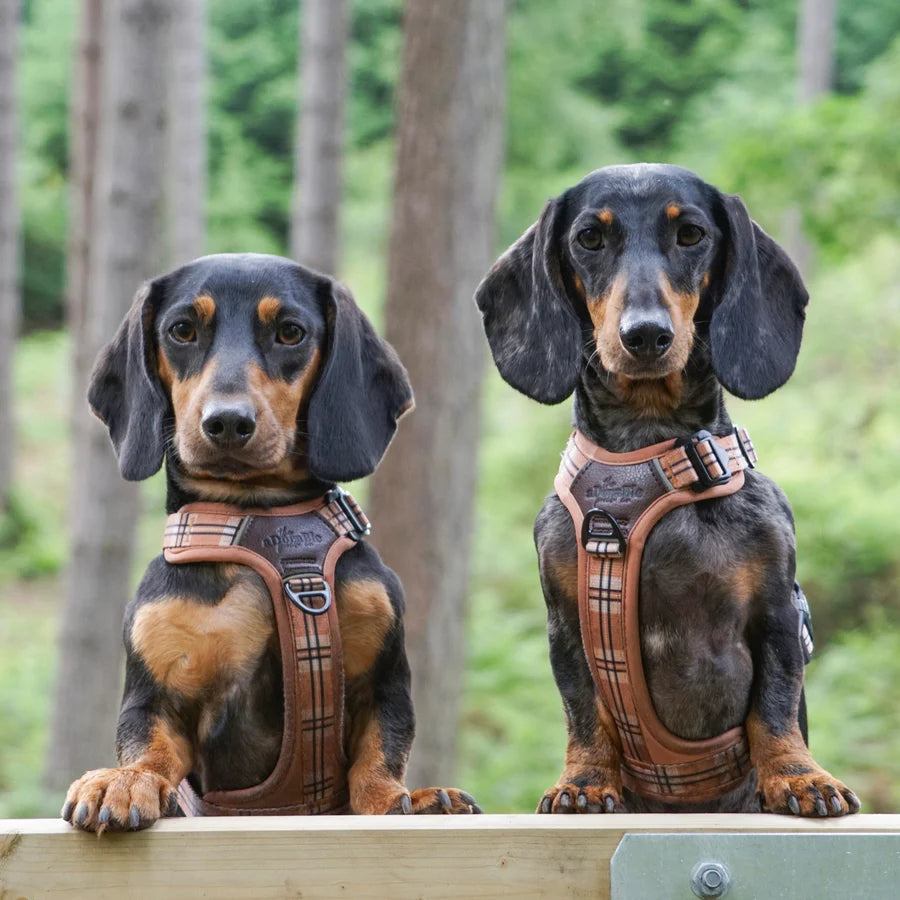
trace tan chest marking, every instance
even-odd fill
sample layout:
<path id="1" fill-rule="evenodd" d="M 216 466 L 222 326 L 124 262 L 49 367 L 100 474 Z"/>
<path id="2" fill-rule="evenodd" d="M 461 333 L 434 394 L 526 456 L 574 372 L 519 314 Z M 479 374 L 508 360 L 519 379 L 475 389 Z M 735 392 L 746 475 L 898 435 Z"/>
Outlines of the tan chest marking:
<path id="1" fill-rule="evenodd" d="M 384 586 L 379 580 L 363 579 L 342 585 L 338 590 L 337 602 L 345 675 L 349 679 L 370 670 L 384 644 L 385 638 L 395 619 L 394 612 Z"/>

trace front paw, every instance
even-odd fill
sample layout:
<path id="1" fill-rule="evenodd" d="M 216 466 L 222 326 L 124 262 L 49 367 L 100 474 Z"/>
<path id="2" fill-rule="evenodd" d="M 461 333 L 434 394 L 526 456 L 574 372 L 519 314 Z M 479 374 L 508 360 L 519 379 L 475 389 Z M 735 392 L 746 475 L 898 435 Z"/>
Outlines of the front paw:
<path id="1" fill-rule="evenodd" d="M 547 791 L 538 805 L 536 812 L 540 814 L 599 813 L 609 813 L 624 812 L 625 808 L 620 792 L 610 785 L 578 785 L 568 782 L 561 782 Z"/>
<path id="2" fill-rule="evenodd" d="M 419 815 L 460 814 L 481 814 L 482 810 L 473 797 L 466 792 L 451 788 L 434 788 L 420 789 L 398 795 L 386 812 L 390 814 Z"/>
<path id="3" fill-rule="evenodd" d="M 92 769 L 70 786 L 61 814 L 64 820 L 83 830 L 101 833 L 105 830 L 116 831 L 138 830 L 148 827 L 163 815 L 173 815 L 176 804 L 176 789 L 163 777 L 153 772 L 136 767 Z"/>
<path id="4" fill-rule="evenodd" d="M 839 816 L 859 812 L 860 802 L 856 796 L 848 787 L 816 765 L 803 764 L 782 767 L 770 773 L 759 773 L 759 790 L 764 810 L 780 814 L 813 817 Z"/>

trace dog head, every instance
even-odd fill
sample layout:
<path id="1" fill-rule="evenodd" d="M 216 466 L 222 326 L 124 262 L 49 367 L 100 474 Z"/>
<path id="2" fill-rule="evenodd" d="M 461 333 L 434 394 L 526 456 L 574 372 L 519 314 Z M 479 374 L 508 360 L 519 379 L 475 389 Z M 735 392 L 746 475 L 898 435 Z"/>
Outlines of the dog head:
<path id="1" fill-rule="evenodd" d="M 331 279 L 280 257 L 252 254 L 226 254 L 205 257 L 142 285 L 114 339 L 101 352 L 91 377 L 88 398 L 94 413 L 108 426 L 124 478 L 138 481 L 158 471 L 167 452 L 181 479 L 210 499 L 272 499 L 309 474 L 324 482 L 353 480 L 373 472 L 394 434 L 398 418 L 412 406 L 412 392 L 404 369 L 392 348 L 379 337 L 346 288 Z"/>
<path id="2" fill-rule="evenodd" d="M 710 346 L 712 367 L 721 384 L 740 398 L 759 399 L 782 385 L 793 371 L 800 344 L 808 296 L 797 270 L 784 251 L 750 217 L 740 198 L 723 194 L 687 170 L 673 166 L 646 164 L 599 169 L 546 205 L 539 220 L 499 259 L 475 292 L 495 362 L 507 383 L 544 404 L 560 402 L 574 391 L 580 368 L 596 357 L 602 370 L 624 383 L 657 382 L 683 371 L 699 337 Z"/>

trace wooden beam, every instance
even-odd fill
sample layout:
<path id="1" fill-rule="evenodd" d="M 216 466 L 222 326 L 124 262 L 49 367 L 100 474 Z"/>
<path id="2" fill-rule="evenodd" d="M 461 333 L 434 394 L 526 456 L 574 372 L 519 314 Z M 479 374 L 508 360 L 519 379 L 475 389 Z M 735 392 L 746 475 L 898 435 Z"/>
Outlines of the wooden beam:
<path id="1" fill-rule="evenodd" d="M 0 820 L 0 898 L 89 896 L 94 900 L 107 897 L 224 898 L 410 898 L 609 898 L 609 860 L 624 833 L 886 833 L 900 836 L 900 816 L 865 815 L 839 819 L 803 820 L 764 815 L 648 815 L 582 816 L 487 815 L 472 817 L 406 817 L 226 818 L 164 820 L 145 832 L 97 837 L 77 832 L 60 820 Z"/>

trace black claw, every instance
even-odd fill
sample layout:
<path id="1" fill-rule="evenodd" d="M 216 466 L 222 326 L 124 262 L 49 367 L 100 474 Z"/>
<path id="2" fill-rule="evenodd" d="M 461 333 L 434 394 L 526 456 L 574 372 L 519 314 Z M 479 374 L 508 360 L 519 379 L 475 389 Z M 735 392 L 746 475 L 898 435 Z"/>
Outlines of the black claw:
<path id="1" fill-rule="evenodd" d="M 799 803 L 796 797 L 791 793 L 788 800 L 788 806 L 791 812 L 795 815 L 800 815 L 800 810 Z"/>
<path id="2" fill-rule="evenodd" d="M 830 798 L 830 803 L 832 811 L 834 815 L 840 815 L 843 810 L 841 802 L 838 796 L 836 794 Z"/>
<path id="3" fill-rule="evenodd" d="M 844 793 L 844 797 L 848 804 L 850 813 L 855 813 L 859 811 L 861 807 L 860 801 L 853 792 L 848 790 Z"/>
<path id="4" fill-rule="evenodd" d="M 818 797 L 815 801 L 815 807 L 817 815 L 821 817 L 826 817 L 828 814 L 825 802 L 822 797 Z"/>
<path id="5" fill-rule="evenodd" d="M 64 805 L 61 811 L 61 816 L 66 822 L 71 822 L 73 809 L 74 809 L 74 801 L 67 801 Z"/>
<path id="6" fill-rule="evenodd" d="M 412 808 L 411 799 L 408 794 L 404 794 L 401 798 L 401 810 L 402 814 L 407 815 L 412 812 Z"/>
<path id="7" fill-rule="evenodd" d="M 463 802 L 471 806 L 475 807 L 478 805 L 476 800 L 468 793 L 464 791 L 459 791 L 459 796 Z"/>
<path id="8" fill-rule="evenodd" d="M 559 806 L 563 809 L 567 809 L 571 806 L 571 801 L 570 797 L 568 793 L 564 791 L 559 796 Z"/>
<path id="9" fill-rule="evenodd" d="M 167 803 L 166 816 L 169 817 L 176 817 L 178 810 L 178 793 L 172 792 L 169 796 Z"/>
<path id="10" fill-rule="evenodd" d="M 588 804 L 588 798 L 583 792 L 579 792 L 579 793 L 576 799 L 576 804 L 579 809 L 583 810 L 587 808 Z"/>
<path id="11" fill-rule="evenodd" d="M 545 814 L 550 813 L 552 806 L 552 800 L 549 796 L 545 796 L 542 800 L 540 806 L 541 812 Z"/>
<path id="12" fill-rule="evenodd" d="M 75 814 L 75 821 L 77 825 L 82 825 L 87 817 L 88 811 L 87 802 L 83 801 L 78 804 Z"/>
<path id="13" fill-rule="evenodd" d="M 483 809 L 476 803 L 472 803 L 470 806 L 471 812 L 474 814 L 483 814 Z"/>
<path id="14" fill-rule="evenodd" d="M 98 817 L 98 823 L 101 825 L 108 825 L 111 815 L 111 809 L 105 805 L 101 807 Z"/>
<path id="15" fill-rule="evenodd" d="M 141 820 L 140 811 L 136 805 L 131 805 L 129 813 L 129 821 L 131 829 L 137 830 L 140 826 Z"/>
<path id="16" fill-rule="evenodd" d="M 603 805 L 604 803 L 604 808 L 607 813 L 611 813 L 615 812 L 616 807 L 614 798 L 608 795 L 604 798 Z"/>
<path id="17" fill-rule="evenodd" d="M 444 811 L 449 812 L 452 810 L 452 802 L 447 791 L 443 789 L 439 789 L 437 792 L 437 798 L 441 807 Z"/>

